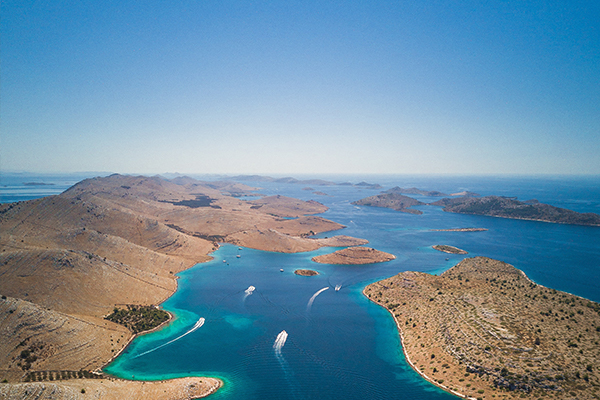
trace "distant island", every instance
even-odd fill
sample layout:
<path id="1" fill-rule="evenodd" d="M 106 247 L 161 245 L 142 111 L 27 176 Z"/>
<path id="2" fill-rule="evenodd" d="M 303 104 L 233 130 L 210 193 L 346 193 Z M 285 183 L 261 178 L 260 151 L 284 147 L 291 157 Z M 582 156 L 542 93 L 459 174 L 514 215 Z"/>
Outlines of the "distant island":
<path id="1" fill-rule="evenodd" d="M 393 254 L 388 253 L 376 250 L 376 249 L 364 247 L 351 247 L 339 250 L 332 253 L 318 256 L 312 258 L 312 261 L 319 263 L 332 264 L 342 264 L 351 265 L 366 264 L 390 261 L 396 258 Z"/>
<path id="2" fill-rule="evenodd" d="M 479 197 L 480 195 L 480 194 L 468 191 L 461 191 L 463 192 L 459 192 L 450 194 L 450 196 L 454 196 L 471 197 Z"/>
<path id="3" fill-rule="evenodd" d="M 348 182 L 339 183 L 318 179 L 314 179 L 300 180 L 292 177 L 276 178 L 260 175 L 239 175 L 228 178 L 235 181 L 271 182 L 278 183 L 297 184 L 319 186 L 351 186 L 361 188 L 377 190 L 384 188 L 378 184 L 374 184 L 362 181 L 362 182 L 355 184 Z M 303 188 L 303 190 L 312 190 L 314 189 L 309 187 L 307 188 Z"/>
<path id="4" fill-rule="evenodd" d="M 486 228 L 454 228 L 450 229 L 432 229 L 429 231 L 448 232 L 471 232 L 488 231 L 488 229 Z"/>
<path id="5" fill-rule="evenodd" d="M 415 214 L 422 214 L 422 211 L 410 209 L 408 208 L 417 205 L 423 205 L 424 203 L 413 198 L 396 193 L 385 193 L 372 196 L 350 203 L 356 205 L 389 208 L 398 211 Z"/>
<path id="6" fill-rule="evenodd" d="M 293 272 L 297 275 L 304 276 L 315 276 L 320 274 L 316 271 L 308 269 L 298 269 Z"/>
<path id="7" fill-rule="evenodd" d="M 472 398 L 524 398 L 546 398 L 540 396 L 551 396 L 558 399 L 595 398 L 600 376 L 598 364 L 598 333 L 600 329 L 600 304 L 563 292 L 540 286 L 530 280 L 519 270 L 503 262 L 483 257 L 477 257 L 464 260 L 439 276 L 416 272 L 405 272 L 367 286 L 363 292 L 368 298 L 387 309 L 395 319 L 407 360 L 418 373 L 434 384 L 457 395 Z"/>
<path id="8" fill-rule="evenodd" d="M 455 193 L 449 195 L 438 191 L 428 191 L 416 188 L 417 187 L 407 188 L 403 188 L 396 186 L 384 192 L 389 193 L 408 194 L 425 196 L 432 197 L 457 196 L 477 197 L 481 195 L 473 192 L 466 191 Z"/>
<path id="9" fill-rule="evenodd" d="M 439 197 L 448 196 L 448 195 L 438 191 L 427 191 L 416 188 L 415 187 L 411 188 L 403 188 L 396 186 L 386 191 L 385 193 L 409 194 L 426 196 L 433 197 Z"/>
<path id="10" fill-rule="evenodd" d="M 56 184 L 52 183 L 34 182 L 26 182 L 22 184 L 25 186 L 53 186 Z"/>
<path id="11" fill-rule="evenodd" d="M 459 254 L 464 255 L 469 253 L 466 251 L 453 246 L 445 245 L 433 245 L 432 248 L 439 251 L 446 253 L 453 254 Z"/>
<path id="12" fill-rule="evenodd" d="M 536 200 L 532 200 L 524 202 L 520 201 L 512 197 L 490 196 L 479 198 L 465 197 L 450 199 L 452 198 L 445 198 L 430 204 L 437 206 L 444 206 L 443 210 L 447 212 L 490 216 L 515 219 L 529 220 L 578 225 L 596 226 L 600 226 L 600 215 L 593 213 L 581 213 L 541 203 Z"/>

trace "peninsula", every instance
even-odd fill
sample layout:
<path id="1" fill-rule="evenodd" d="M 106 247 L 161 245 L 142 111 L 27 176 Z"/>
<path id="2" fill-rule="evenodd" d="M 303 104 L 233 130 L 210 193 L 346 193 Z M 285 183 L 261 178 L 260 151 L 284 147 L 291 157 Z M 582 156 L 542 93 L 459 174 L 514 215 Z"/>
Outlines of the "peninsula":
<path id="1" fill-rule="evenodd" d="M 257 249 L 290 253 L 317 249 L 324 246 L 355 246 L 368 241 L 344 236 L 315 239 L 312 235 L 342 228 L 340 224 L 312 215 L 326 211 L 327 207 L 315 201 L 303 201 L 282 196 L 273 196 L 251 201 L 242 201 L 236 195 L 252 193 L 253 188 L 239 183 L 223 182 L 203 182 L 185 177 L 168 180 L 161 177 L 126 176 L 116 174 L 105 178 L 86 179 L 61 194 L 28 201 L 0 205 L 0 322 L 0 379 L 10 382 L 1 390 L 29 390 L 27 385 L 46 385 L 51 380 L 53 389 L 67 393 L 73 379 L 78 386 L 88 377 L 100 377 L 102 367 L 122 350 L 138 331 L 149 329 L 164 320 L 160 313 L 147 313 L 148 307 L 158 305 L 173 294 L 177 288 L 176 273 L 211 259 L 210 254 L 223 242 Z M 118 385 L 104 385 L 105 390 L 120 385 L 135 390 L 137 382 L 120 381 Z M 201 379 L 208 384 L 206 394 L 218 387 L 218 380 Z M 19 386 L 16 382 L 33 381 Z M 136 398 L 127 394 L 120 398 Z"/>
<path id="2" fill-rule="evenodd" d="M 319 263 L 332 264 L 340 264 L 353 265 L 366 264 L 390 261 L 396 258 L 393 254 L 388 253 L 376 250 L 376 249 L 364 247 L 350 247 L 348 248 L 339 250 L 332 253 L 313 257 L 312 261 Z"/>
<path id="3" fill-rule="evenodd" d="M 422 211 L 411 209 L 408 208 L 417 205 L 423 205 L 424 203 L 410 197 L 395 193 L 385 193 L 372 196 L 350 203 L 356 205 L 389 208 L 398 211 L 415 214 L 422 214 Z"/>
<path id="4" fill-rule="evenodd" d="M 522 202 L 512 197 L 490 196 L 478 198 L 468 197 L 452 198 L 445 198 L 430 204 L 437 206 L 443 206 L 443 210 L 447 212 L 490 216 L 515 219 L 529 220 L 578 225 L 596 226 L 600 226 L 600 215 L 593 213 L 579 213 L 574 211 L 553 206 L 533 200 Z"/>
<path id="5" fill-rule="evenodd" d="M 548 395 L 558 399 L 596 398 L 600 377 L 597 361 L 599 356 L 600 304 L 566 293 L 540 286 L 530 280 L 519 270 L 503 262 L 483 257 L 477 257 L 464 260 L 439 276 L 416 272 L 405 272 L 365 287 L 364 294 L 371 300 L 384 307 L 393 315 L 400 333 L 403 349 L 411 366 L 429 381 L 454 394 L 471 398 L 537 398 Z"/>

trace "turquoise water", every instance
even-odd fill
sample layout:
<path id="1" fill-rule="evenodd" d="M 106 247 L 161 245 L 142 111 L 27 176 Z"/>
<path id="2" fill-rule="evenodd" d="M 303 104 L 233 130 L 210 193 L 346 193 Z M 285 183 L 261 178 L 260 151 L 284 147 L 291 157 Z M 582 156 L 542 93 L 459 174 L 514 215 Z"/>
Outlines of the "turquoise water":
<path id="1" fill-rule="evenodd" d="M 413 215 L 385 209 L 352 206 L 351 202 L 380 191 L 344 186 L 315 186 L 330 196 L 316 196 L 302 189 L 303 185 L 244 182 L 260 188 L 259 193 L 267 195 L 278 194 L 322 202 L 330 208 L 322 216 L 345 225 L 343 230 L 321 234 L 321 237 L 342 234 L 368 239 L 372 247 L 395 254 L 397 258 L 391 262 L 360 266 L 337 266 L 312 263 L 311 257 L 336 250 L 331 248 L 297 254 L 281 254 L 223 245 L 214 255 L 215 259 L 179 274 L 179 291 L 162 305 L 178 317 L 161 331 L 139 337 L 104 371 L 125 378 L 150 380 L 193 375 L 207 375 L 221 378 L 226 385 L 210 398 L 223 399 L 391 399 L 449 399 L 453 397 L 421 379 L 407 364 L 402 353 L 393 319 L 385 310 L 368 301 L 360 292 L 368 283 L 408 270 L 441 273 L 466 257 L 438 252 L 430 247 L 435 244 L 449 244 L 469 251 L 468 257 L 481 255 L 503 260 L 523 270 L 530 278 L 543 285 L 600 301 L 600 228 L 564 225 L 444 213 L 439 207 L 419 206 L 424 215 Z M 487 195 L 517 196 L 522 200 L 534 198 L 546 203 L 579 211 L 600 213 L 600 177 L 448 177 L 372 176 L 368 177 L 319 177 L 326 180 L 379 183 L 386 189 L 397 185 L 451 193 L 468 190 Z M 466 227 L 488 228 L 483 232 L 436 232 L 431 230 Z M 297 268 L 317 269 L 320 276 L 302 277 L 292 273 Z M 289 334 L 280 350 L 273 347 L 278 334 L 284 330 Z M 426 203 L 437 199 L 415 196 Z M 16 188 L 10 196 L 25 196 Z M 202 317 L 203 325 L 189 332 Z M 256 289 L 250 294 L 244 293 L 251 285 Z"/>
<path id="2" fill-rule="evenodd" d="M 380 192 L 352 187 L 318 187 L 328 195 L 317 198 L 331 209 L 322 215 L 347 226 L 344 230 L 318 235 L 344 234 L 368 239 L 375 248 L 395 254 L 398 258 L 392 262 L 360 266 L 337 266 L 312 263 L 311 257 L 336 250 L 332 248 L 297 254 L 272 253 L 224 245 L 214 254 L 215 260 L 180 273 L 179 291 L 162 306 L 178 315 L 178 319 L 161 331 L 140 337 L 114 362 L 104 370 L 108 373 L 127 378 L 152 379 L 191 375 L 208 375 L 222 378 L 226 386 L 212 397 L 219 399 L 305 399 L 320 398 L 343 399 L 432 399 L 453 397 L 421 379 L 405 362 L 393 320 L 386 311 L 368 301 L 360 292 L 368 283 L 408 270 L 441 273 L 465 257 L 437 252 L 430 247 L 434 244 L 449 244 L 469 251 L 469 256 L 488 256 L 508 262 L 523 270 L 534 280 L 544 285 L 573 293 L 598 301 L 600 293 L 596 283 L 600 278 L 600 228 L 562 225 L 445 213 L 439 207 L 419 206 L 424 215 L 413 215 L 384 209 L 352 206 L 349 202 Z M 397 185 L 452 192 L 470 190 L 485 194 L 517 195 L 523 200 L 531 198 L 584 212 L 598 211 L 600 180 L 585 178 L 574 181 L 499 178 L 490 180 L 473 178 L 465 184 L 462 178 L 449 179 L 429 178 L 422 182 L 402 181 L 398 178 L 380 177 L 376 182 L 389 187 Z M 260 183 L 261 193 L 287 195 L 307 200 L 315 196 L 302 190 L 302 185 Z M 488 228 L 483 232 L 436 232 L 430 230 L 463 227 Z M 320 276 L 302 277 L 292 273 L 297 268 L 317 269 Z M 287 342 L 278 350 L 273 347 L 278 334 L 284 330 L 288 333 Z M 189 331 L 200 318 L 206 318 L 201 327 L 178 340 L 152 351 Z M 244 291 L 251 285 L 256 288 L 250 295 Z"/>
<path id="3" fill-rule="evenodd" d="M 181 273 L 180 290 L 162 306 L 178 314 L 178 319 L 167 328 L 136 340 L 121 357 L 104 370 L 108 373 L 127 378 L 154 379 L 187 375 L 209 375 L 219 377 L 226 382 L 225 389 L 216 393 L 215 398 L 275 399 L 341 398 L 348 399 L 389 398 L 399 390 L 403 390 L 408 398 L 435 398 L 448 396 L 420 379 L 405 363 L 393 321 L 386 311 L 371 304 L 361 293 L 365 280 L 376 267 L 372 266 L 349 266 L 311 265 L 310 258 L 325 251 L 286 255 L 224 245 L 215 254 L 215 260 Z M 149 353 L 136 357 L 186 332 L 201 317 L 205 318 L 204 325 L 183 338 Z M 279 356 L 273 347 L 276 337 L 284 329 L 289 335 Z M 319 276 L 305 277 L 294 275 L 293 270 L 309 266 L 321 272 Z M 244 291 L 251 285 L 256 288 L 250 295 Z M 311 297 L 325 287 L 320 293 L 309 307 Z M 339 291 L 334 290 L 336 285 L 342 285 Z"/>

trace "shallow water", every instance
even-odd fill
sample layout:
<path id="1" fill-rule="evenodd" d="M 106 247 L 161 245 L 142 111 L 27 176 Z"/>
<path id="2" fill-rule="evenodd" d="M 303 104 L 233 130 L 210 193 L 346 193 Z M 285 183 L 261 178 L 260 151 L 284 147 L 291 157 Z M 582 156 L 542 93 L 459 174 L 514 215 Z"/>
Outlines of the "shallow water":
<path id="1" fill-rule="evenodd" d="M 600 301 L 600 291 L 595 284 L 600 278 L 600 228 L 573 226 L 444 213 L 439 207 L 419 206 L 424 215 L 413 215 L 385 209 L 352 206 L 351 201 L 375 194 L 380 191 L 340 186 L 314 188 L 330 196 L 315 196 L 298 185 L 260 183 L 261 193 L 286 195 L 319 201 L 331 208 L 323 216 L 347 226 L 344 230 L 319 235 L 344 234 L 368 239 L 373 247 L 396 255 L 397 259 L 386 263 L 357 266 L 337 266 L 312 263 L 311 257 L 336 250 L 328 248 L 306 253 L 288 254 L 266 252 L 226 245 L 214 253 L 215 260 L 195 267 L 180 274 L 179 291 L 162 306 L 178 315 L 178 319 L 161 331 L 140 337 L 114 362 L 104 370 L 108 373 L 127 378 L 152 379 L 190 375 L 219 376 L 227 385 L 213 397 L 227 399 L 299 399 L 322 398 L 342 399 L 387 398 L 432 399 L 453 397 L 421 379 L 407 364 L 402 353 L 393 319 L 385 310 L 368 301 L 360 292 L 369 283 L 410 269 L 439 274 L 465 257 L 437 252 L 430 247 L 435 244 L 449 244 L 469 251 L 468 257 L 479 255 L 493 257 L 510 263 L 523 270 L 538 283 Z M 585 190 L 585 185 L 595 183 L 586 178 L 572 183 L 551 179 L 532 185 L 535 180 L 475 180 L 463 185 L 432 178 L 424 182 L 376 181 L 387 188 L 397 185 L 449 191 L 470 190 L 485 194 L 509 194 L 510 183 L 521 199 L 534 198 L 556 205 L 586 211 L 598 209 L 598 185 Z M 142 356 L 136 356 L 160 346 L 189 331 L 201 316 L 207 320 L 203 326 L 178 340 Z M 431 229 L 477 227 L 490 229 L 483 232 L 435 232 Z M 299 268 L 317 269 L 321 274 L 313 277 L 296 276 L 293 271 Z M 278 350 L 274 344 L 282 329 L 289 333 L 286 342 Z M 245 293 L 250 284 L 256 288 L 251 294 Z"/>

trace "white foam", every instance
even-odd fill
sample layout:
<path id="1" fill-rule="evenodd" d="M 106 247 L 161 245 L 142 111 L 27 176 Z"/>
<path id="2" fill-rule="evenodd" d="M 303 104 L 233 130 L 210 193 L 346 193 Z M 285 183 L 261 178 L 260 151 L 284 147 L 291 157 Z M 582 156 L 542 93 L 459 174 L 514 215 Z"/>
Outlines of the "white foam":
<path id="1" fill-rule="evenodd" d="M 285 330 L 282 330 L 277 336 L 273 346 L 274 349 L 276 354 L 279 355 L 281 354 L 281 350 L 287 340 L 288 334 Z"/>
<path id="2" fill-rule="evenodd" d="M 193 332 L 199 328 L 204 324 L 205 320 L 205 318 L 201 317 L 194 325 L 192 328 L 180 336 L 172 340 L 157 347 L 137 355 L 138 356 L 136 356 L 132 358 L 136 358 L 152 352 L 161 348 L 176 341 Z"/>
<path id="3" fill-rule="evenodd" d="M 325 287 L 321 289 L 314 294 L 313 295 L 310 299 L 307 305 L 307 311 L 311 311 L 310 310 L 314 301 L 316 297 L 324 291 L 329 289 L 329 287 Z"/>

